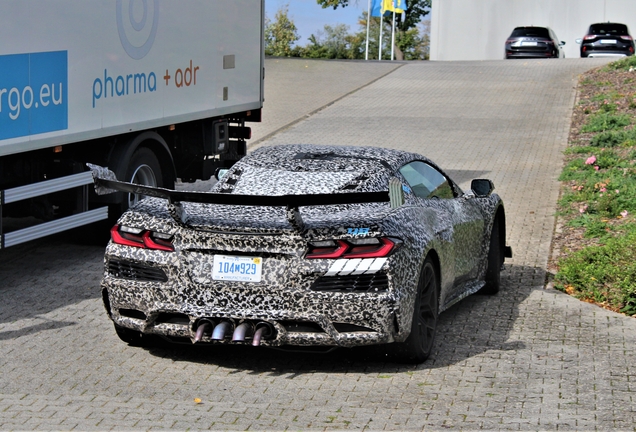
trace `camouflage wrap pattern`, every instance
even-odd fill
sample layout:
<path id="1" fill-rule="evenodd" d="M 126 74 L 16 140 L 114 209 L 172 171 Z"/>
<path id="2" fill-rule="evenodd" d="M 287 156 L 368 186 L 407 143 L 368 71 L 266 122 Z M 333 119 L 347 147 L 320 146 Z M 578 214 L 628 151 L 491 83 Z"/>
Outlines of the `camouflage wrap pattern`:
<path id="1" fill-rule="evenodd" d="M 205 204 L 186 202 L 179 203 L 183 223 L 175 220 L 165 199 L 147 198 L 120 217 L 119 225 L 171 237 L 174 251 L 155 250 L 109 243 L 105 256 L 105 271 L 102 285 L 109 314 L 118 327 L 193 342 L 199 319 L 209 318 L 215 322 L 226 320 L 236 326 L 242 322 L 270 324 L 274 333 L 260 344 L 269 346 L 296 345 L 354 346 L 405 341 L 410 331 L 419 274 L 427 255 L 434 256 L 440 280 L 440 312 L 484 286 L 490 237 L 495 215 L 503 203 L 497 194 L 477 198 L 472 192 L 465 194 L 449 179 L 456 196 L 452 199 L 422 199 L 413 194 L 398 169 L 409 161 L 420 160 L 440 169 L 422 155 L 371 147 L 353 147 L 291 145 L 261 148 L 242 159 L 214 186 L 211 192 L 262 195 L 338 193 L 385 191 L 391 178 L 397 177 L 404 185 L 406 203 L 393 210 L 388 203 L 352 204 L 298 208 Z M 321 291 L 312 287 L 347 264 L 336 259 L 306 259 L 309 242 L 371 238 L 386 237 L 397 239 L 399 246 L 385 259 L 373 261 L 350 263 L 350 270 L 341 273 L 342 280 L 379 280 L 386 284 L 376 289 Z M 219 255 L 262 258 L 262 276 L 259 282 L 214 280 L 212 272 Z M 161 272 L 167 277 L 165 281 L 145 280 L 140 275 L 112 270 L 119 265 Z M 295 225 L 290 211 L 302 220 L 302 225 Z M 201 342 L 215 344 L 206 333 Z"/>

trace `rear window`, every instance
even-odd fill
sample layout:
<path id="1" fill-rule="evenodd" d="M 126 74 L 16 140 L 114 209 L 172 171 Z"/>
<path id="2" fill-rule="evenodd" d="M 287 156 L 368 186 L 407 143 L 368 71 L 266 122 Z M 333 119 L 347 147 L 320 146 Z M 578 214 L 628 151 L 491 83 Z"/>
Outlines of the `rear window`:
<path id="1" fill-rule="evenodd" d="M 513 30 L 511 37 L 531 37 L 550 38 L 549 32 L 547 28 L 539 27 L 518 27 Z"/>
<path id="2" fill-rule="evenodd" d="M 628 35 L 628 29 L 626 25 L 622 24 L 594 24 L 590 26 L 588 34 L 601 35 L 613 35 L 617 36 L 624 35 Z"/>

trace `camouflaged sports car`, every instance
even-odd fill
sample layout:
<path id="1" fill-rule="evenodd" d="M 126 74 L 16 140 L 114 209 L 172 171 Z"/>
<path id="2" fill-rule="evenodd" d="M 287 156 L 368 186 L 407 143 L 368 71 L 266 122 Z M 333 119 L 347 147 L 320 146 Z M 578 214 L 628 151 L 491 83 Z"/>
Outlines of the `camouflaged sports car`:
<path id="1" fill-rule="evenodd" d="M 117 182 L 112 172 L 92 165 L 98 194 L 118 190 L 148 197 L 126 212 L 112 229 L 105 255 L 105 271 L 101 287 L 105 306 L 121 340 L 138 345 L 150 335 L 158 335 L 169 341 L 201 344 L 232 343 L 268 346 L 320 346 L 349 347 L 378 344 L 405 361 L 423 362 L 431 353 L 439 313 L 463 298 L 479 291 L 489 294 L 498 293 L 503 259 L 512 255 L 505 243 L 505 214 L 501 198 L 494 193 L 491 180 L 473 180 L 471 191 L 463 192 L 436 164 L 417 154 L 372 147 L 290 145 L 260 148 L 239 161 L 207 192 L 174 191 Z"/>

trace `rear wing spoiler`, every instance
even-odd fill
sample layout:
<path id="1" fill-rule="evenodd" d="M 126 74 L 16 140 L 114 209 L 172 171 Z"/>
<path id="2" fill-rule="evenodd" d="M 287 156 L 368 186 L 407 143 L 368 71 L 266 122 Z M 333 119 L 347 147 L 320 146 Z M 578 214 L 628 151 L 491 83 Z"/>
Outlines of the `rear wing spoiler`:
<path id="1" fill-rule="evenodd" d="M 167 199 L 170 214 L 179 224 L 187 224 L 187 219 L 180 202 L 245 206 L 256 206 L 287 207 L 287 219 L 296 229 L 302 229 L 303 225 L 298 208 L 306 206 L 336 205 L 391 202 L 389 191 L 373 192 L 359 192 L 326 194 L 286 195 L 265 196 L 183 191 L 179 191 L 163 188 L 140 185 L 117 180 L 115 174 L 107 168 L 91 164 L 87 164 L 93 175 L 96 194 L 103 195 L 118 192 L 122 192 Z"/>

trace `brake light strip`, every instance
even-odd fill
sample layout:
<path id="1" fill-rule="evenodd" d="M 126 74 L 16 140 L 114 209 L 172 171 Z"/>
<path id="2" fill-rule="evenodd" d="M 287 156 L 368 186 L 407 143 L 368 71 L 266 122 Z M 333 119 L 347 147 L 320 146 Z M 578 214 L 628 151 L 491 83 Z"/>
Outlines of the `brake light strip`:
<path id="1" fill-rule="evenodd" d="M 376 273 L 381 270 L 388 258 L 353 259 L 339 259 L 335 261 L 324 276 L 343 276 L 348 275 L 371 274 Z"/>

